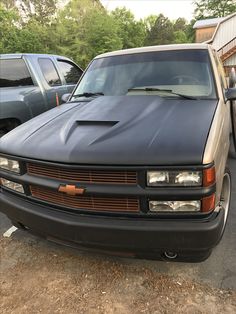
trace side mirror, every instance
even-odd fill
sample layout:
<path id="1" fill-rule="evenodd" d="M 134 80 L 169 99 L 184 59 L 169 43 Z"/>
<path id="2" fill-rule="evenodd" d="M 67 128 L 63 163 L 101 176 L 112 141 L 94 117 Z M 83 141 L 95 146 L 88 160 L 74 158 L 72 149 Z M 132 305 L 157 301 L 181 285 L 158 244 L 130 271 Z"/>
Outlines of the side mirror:
<path id="1" fill-rule="evenodd" d="M 71 96 L 72 95 L 68 93 L 63 95 L 62 94 L 61 101 L 62 99 L 62 103 L 64 103 L 68 102 L 68 101 Z"/>
<path id="2" fill-rule="evenodd" d="M 229 86 L 230 88 L 235 87 L 236 83 L 236 72 L 234 68 L 232 68 L 229 74 Z"/>
<path id="3" fill-rule="evenodd" d="M 230 88 L 226 90 L 225 94 L 226 100 L 232 101 L 236 100 L 236 88 Z"/>

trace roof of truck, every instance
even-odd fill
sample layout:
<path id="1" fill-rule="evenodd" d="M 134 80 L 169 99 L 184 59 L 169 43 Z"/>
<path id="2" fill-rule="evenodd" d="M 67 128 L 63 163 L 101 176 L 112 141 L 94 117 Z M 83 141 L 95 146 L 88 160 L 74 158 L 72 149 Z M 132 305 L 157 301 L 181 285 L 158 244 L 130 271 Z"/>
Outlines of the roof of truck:
<path id="1" fill-rule="evenodd" d="M 53 57 L 63 59 L 70 60 L 70 59 L 64 56 L 49 54 L 43 54 L 27 53 L 16 53 L 14 54 L 0 54 L 0 59 L 18 59 L 24 57 L 30 56 L 37 57 Z"/>
<path id="2" fill-rule="evenodd" d="M 196 43 L 192 44 L 176 44 L 168 45 L 150 46 L 146 47 L 134 48 L 122 50 L 115 51 L 102 54 L 98 55 L 95 59 L 105 57 L 120 55 L 131 54 L 141 53 L 146 52 L 163 51 L 178 50 L 197 49 L 208 49 L 209 45 L 208 44 Z"/>

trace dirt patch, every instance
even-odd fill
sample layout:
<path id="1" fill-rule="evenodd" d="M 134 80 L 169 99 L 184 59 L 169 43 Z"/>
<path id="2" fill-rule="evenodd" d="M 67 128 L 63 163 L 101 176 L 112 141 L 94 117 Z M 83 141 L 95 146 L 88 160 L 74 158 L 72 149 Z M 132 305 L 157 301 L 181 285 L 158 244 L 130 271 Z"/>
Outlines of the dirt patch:
<path id="1" fill-rule="evenodd" d="M 27 243 L 16 239 L 0 239 L 0 313 L 92 313 L 120 313 L 236 313 L 236 293 L 231 291 L 217 290 L 205 285 L 181 278 L 176 278 L 158 273 L 147 268 L 135 265 L 131 265 L 123 259 L 82 253 L 71 250 L 62 250 L 61 247 L 48 246 L 43 242 L 28 241 Z"/>

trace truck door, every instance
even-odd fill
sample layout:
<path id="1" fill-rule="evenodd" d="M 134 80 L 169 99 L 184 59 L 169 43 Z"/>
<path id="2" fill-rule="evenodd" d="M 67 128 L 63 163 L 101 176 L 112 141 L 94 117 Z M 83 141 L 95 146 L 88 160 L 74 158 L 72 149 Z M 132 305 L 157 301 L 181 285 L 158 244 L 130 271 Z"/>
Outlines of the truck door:
<path id="1" fill-rule="evenodd" d="M 38 63 L 42 73 L 46 82 L 45 88 L 46 98 L 47 96 L 48 109 L 55 107 L 61 103 L 61 98 L 63 94 L 67 93 L 67 88 L 65 84 L 64 85 L 55 66 L 53 62 L 50 58 L 45 57 L 41 57 L 38 59 Z"/>
<path id="2" fill-rule="evenodd" d="M 0 104 L 1 110 L 0 119 L 14 119 L 22 123 L 34 117 L 47 110 L 47 107 L 40 89 L 28 63 L 24 56 L 13 55 L 11 56 L 3 56 L 0 61 Z"/>

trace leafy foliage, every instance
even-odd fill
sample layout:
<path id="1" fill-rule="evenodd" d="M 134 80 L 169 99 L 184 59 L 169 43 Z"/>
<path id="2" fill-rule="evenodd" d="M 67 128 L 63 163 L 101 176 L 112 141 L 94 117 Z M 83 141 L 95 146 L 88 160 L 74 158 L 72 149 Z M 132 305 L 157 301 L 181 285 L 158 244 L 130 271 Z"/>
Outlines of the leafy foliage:
<path id="1" fill-rule="evenodd" d="M 19 3 L 19 8 L 26 18 L 34 19 L 34 20 L 39 22 L 40 23 L 46 23 L 50 22 L 51 17 L 55 14 L 57 7 L 57 0 L 21 0 Z"/>
<path id="2" fill-rule="evenodd" d="M 147 45 L 153 45 L 190 42 L 194 40 L 192 28 L 192 24 L 188 24 L 184 18 L 180 18 L 175 21 L 171 21 L 166 17 L 162 15 L 152 15 L 142 20 L 136 20 L 133 14 L 125 8 L 118 8 L 110 13 L 105 10 L 98 0 L 70 0 L 64 7 L 58 6 L 59 0 L 0 0 L 0 53 L 30 52 L 35 53 L 49 53 L 65 55 L 71 58 L 83 67 L 86 67 L 90 60 L 98 54 L 113 50 L 137 47 Z"/>
<path id="3" fill-rule="evenodd" d="M 154 45 L 167 44 L 173 42 L 174 42 L 174 32 L 173 25 L 170 20 L 166 17 L 164 15 L 160 14 L 157 18 L 154 24 L 148 32 L 147 34 L 146 43 L 148 45 Z"/>
<path id="4" fill-rule="evenodd" d="M 0 5 L 0 51 L 4 53 L 7 52 L 11 51 L 15 51 L 16 47 L 16 43 L 18 40 L 18 34 L 16 25 L 19 19 L 18 15 L 15 11 L 11 9 L 7 10 L 3 8 L 4 7 Z"/>
<path id="5" fill-rule="evenodd" d="M 223 17 L 235 12 L 236 12 L 236 1 L 234 0 L 195 0 L 195 3 L 194 1 L 196 7 L 195 11 L 195 15 L 196 19 L 212 18 L 217 17 Z"/>
<path id="6" fill-rule="evenodd" d="M 14 9 L 18 11 L 19 17 L 20 17 L 24 20 L 28 20 L 32 18 L 37 21 L 41 23 L 48 23 L 53 15 L 54 15 L 57 9 L 57 4 L 58 0 L 1 0 L 1 4 L 8 10 L 12 10 Z"/>
<path id="7" fill-rule="evenodd" d="M 55 34 L 53 47 L 57 53 L 68 56 L 77 62 L 84 68 L 92 58 L 98 54 L 117 49 L 122 49 L 122 43 L 118 33 L 118 25 L 114 20 L 114 18 L 101 8 L 96 2 L 81 0 L 80 1 L 72 0 L 59 14 L 53 26 L 51 24 L 52 33 Z"/>
<path id="8" fill-rule="evenodd" d="M 146 33 L 145 30 L 144 23 L 141 21 L 136 21 L 133 14 L 125 8 L 116 8 L 111 14 L 118 27 L 117 29 L 117 33 L 120 38 L 122 42 L 122 48 L 125 49 L 130 48 L 139 47 L 143 45 Z"/>

